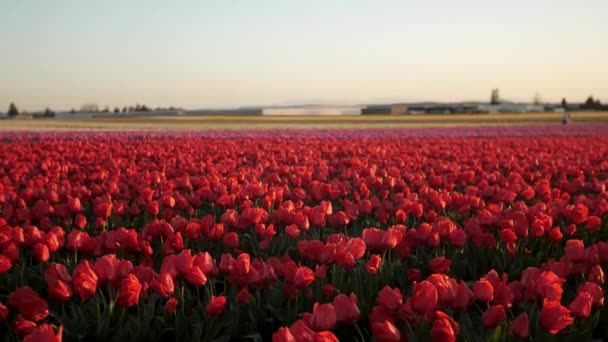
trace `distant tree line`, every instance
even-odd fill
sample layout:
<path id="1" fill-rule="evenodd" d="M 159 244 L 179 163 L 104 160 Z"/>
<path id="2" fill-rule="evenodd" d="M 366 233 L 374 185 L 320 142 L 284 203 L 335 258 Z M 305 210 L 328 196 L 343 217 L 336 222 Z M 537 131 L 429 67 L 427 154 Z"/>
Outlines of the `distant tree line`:
<path id="1" fill-rule="evenodd" d="M 153 109 L 144 104 L 143 105 L 137 104 L 134 106 L 125 106 L 121 109 L 120 107 L 115 107 L 112 111 L 108 105 L 100 110 L 96 104 L 86 104 L 81 106 L 80 110 L 72 109 L 71 108 L 70 113 L 107 113 L 111 112 L 116 113 L 138 112 L 161 111 L 170 111 L 179 110 L 179 108 L 173 107 L 157 107 Z"/>
<path id="2" fill-rule="evenodd" d="M 594 99 L 593 96 L 589 96 L 585 102 L 580 105 L 574 107 L 568 104 L 566 98 L 563 98 L 561 102 L 561 107 L 565 110 L 569 110 L 576 109 L 594 111 L 604 111 L 608 110 L 608 105 L 603 105 L 599 99 Z"/>

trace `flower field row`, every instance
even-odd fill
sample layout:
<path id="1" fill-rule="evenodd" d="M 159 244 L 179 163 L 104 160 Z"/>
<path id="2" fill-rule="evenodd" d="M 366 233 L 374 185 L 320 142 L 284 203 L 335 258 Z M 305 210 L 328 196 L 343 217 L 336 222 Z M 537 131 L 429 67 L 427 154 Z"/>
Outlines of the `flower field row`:
<path id="1" fill-rule="evenodd" d="M 0 333 L 4 341 L 104 341 L 108 340 L 249 341 L 449 341 L 586 340 L 608 336 L 605 271 L 608 264 L 608 138 L 606 126 L 578 126 L 579 131 L 558 126 L 524 128 L 525 134 L 495 134 L 499 128 L 456 129 L 460 134 L 434 135 L 425 131 L 326 131 L 305 133 L 262 131 L 239 137 L 232 133 L 29 133 L 3 132 L 0 136 Z"/>

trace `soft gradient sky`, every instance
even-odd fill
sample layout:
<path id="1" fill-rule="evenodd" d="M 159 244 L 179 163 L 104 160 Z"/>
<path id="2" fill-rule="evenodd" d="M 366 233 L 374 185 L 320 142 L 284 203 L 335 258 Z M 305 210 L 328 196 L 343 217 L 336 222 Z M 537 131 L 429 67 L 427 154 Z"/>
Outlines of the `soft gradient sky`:
<path id="1" fill-rule="evenodd" d="M 56 109 L 69 109 L 89 102 L 111 106 L 144 103 L 150 106 L 182 106 L 187 108 L 306 102 L 358 102 L 392 100 L 487 100 L 492 87 L 499 87 L 503 98 L 530 101 L 537 91 L 545 100 L 558 101 L 565 95 L 572 102 L 582 101 L 590 94 L 608 101 L 608 0 L 512 0 L 508 1 L 478 0 L 393 1 L 321 0 L 305 1 L 267 0 L 169 1 L 163 0 L 99 1 L 67 0 L 0 0 L 0 108 L 13 101 L 21 108 L 36 110 L 49 106 Z"/>

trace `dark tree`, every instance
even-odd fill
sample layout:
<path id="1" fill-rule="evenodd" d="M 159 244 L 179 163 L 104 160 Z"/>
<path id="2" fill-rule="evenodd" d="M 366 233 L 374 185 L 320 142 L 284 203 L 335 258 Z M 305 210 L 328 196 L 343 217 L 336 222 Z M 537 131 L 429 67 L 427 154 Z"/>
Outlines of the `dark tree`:
<path id="1" fill-rule="evenodd" d="M 592 96 L 589 96 L 587 100 L 585 102 L 585 106 L 592 107 L 595 105 L 595 102 Z"/>
<path id="2" fill-rule="evenodd" d="M 55 112 L 51 110 L 51 109 L 47 107 L 44 112 L 44 115 L 43 116 L 48 118 L 55 117 Z"/>
<path id="3" fill-rule="evenodd" d="M 127 108 L 125 105 L 122 110 L 122 112 L 126 113 L 128 109 Z"/>
<path id="4" fill-rule="evenodd" d="M 493 89 L 491 94 L 491 98 L 490 103 L 492 105 L 496 105 L 500 104 L 500 100 L 499 89 Z"/>
<path id="5" fill-rule="evenodd" d="M 9 108 L 7 114 L 9 117 L 13 117 L 18 115 L 19 113 L 19 111 L 15 104 L 11 102 L 9 106 Z"/>
<path id="6" fill-rule="evenodd" d="M 561 102 L 561 107 L 565 110 L 569 109 L 568 108 L 568 104 L 565 98 L 563 98 Z"/>
<path id="7" fill-rule="evenodd" d="M 142 112 L 146 112 L 150 110 L 149 109 L 146 105 L 142 105 L 141 110 Z"/>
<path id="8" fill-rule="evenodd" d="M 119 113 L 120 111 L 121 110 L 117 107 L 114 108 L 114 113 Z"/>
<path id="9" fill-rule="evenodd" d="M 76 111 L 73 107 L 70 111 L 71 114 L 75 114 L 76 112 Z"/>

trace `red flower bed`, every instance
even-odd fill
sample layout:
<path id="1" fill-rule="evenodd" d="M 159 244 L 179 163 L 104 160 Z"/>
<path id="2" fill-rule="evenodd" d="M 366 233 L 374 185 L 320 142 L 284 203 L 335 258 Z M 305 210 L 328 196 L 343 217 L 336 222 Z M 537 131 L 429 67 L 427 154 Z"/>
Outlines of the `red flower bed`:
<path id="1" fill-rule="evenodd" d="M 217 134 L 72 133 L 65 135 L 4 133 L 0 150 L 0 329 L 5 340 L 52 341 L 132 340 L 370 341 L 543 340 L 553 336 L 581 341 L 608 336 L 605 273 L 608 262 L 608 136 L 583 137 L 553 128 L 555 136 L 475 137 L 401 137 L 394 130 L 384 136 L 380 131 L 317 133 L 249 132 L 246 138 Z"/>

